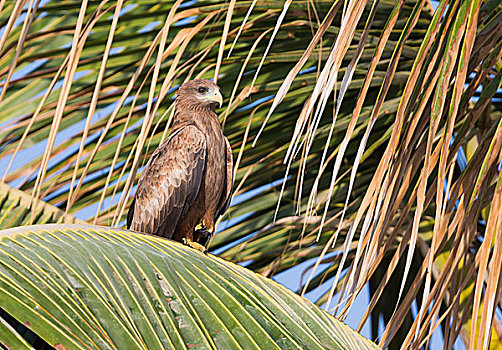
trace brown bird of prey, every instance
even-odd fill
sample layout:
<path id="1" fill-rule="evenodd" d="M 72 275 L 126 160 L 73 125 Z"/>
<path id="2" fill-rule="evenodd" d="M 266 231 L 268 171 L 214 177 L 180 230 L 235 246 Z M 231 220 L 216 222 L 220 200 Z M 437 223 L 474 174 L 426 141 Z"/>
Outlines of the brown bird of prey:
<path id="1" fill-rule="evenodd" d="M 157 148 L 148 162 L 139 180 L 136 192 L 127 216 L 127 227 L 133 230 L 161 236 L 178 241 L 204 252 L 214 233 L 215 222 L 229 207 L 232 190 L 232 171 L 233 165 L 231 149 L 228 141 L 223 134 L 215 108 L 216 104 L 222 105 L 222 96 L 217 85 L 209 80 L 197 79 L 184 83 L 179 89 L 176 99 L 172 130 L 168 139 Z"/>

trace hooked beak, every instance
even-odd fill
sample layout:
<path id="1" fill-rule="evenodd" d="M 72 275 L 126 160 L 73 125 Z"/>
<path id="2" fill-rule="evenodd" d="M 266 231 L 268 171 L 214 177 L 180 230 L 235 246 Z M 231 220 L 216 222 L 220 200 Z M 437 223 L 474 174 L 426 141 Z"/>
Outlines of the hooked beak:
<path id="1" fill-rule="evenodd" d="M 221 107 L 223 102 L 223 98 L 219 90 L 214 90 L 214 93 L 206 98 L 211 101 L 218 102 L 219 106 L 220 107 Z"/>

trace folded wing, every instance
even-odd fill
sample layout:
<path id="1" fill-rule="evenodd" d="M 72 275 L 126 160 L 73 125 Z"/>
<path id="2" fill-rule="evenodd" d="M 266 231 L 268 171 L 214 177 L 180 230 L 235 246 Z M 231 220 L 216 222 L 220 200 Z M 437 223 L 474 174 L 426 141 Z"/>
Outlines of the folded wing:
<path id="1" fill-rule="evenodd" d="M 207 147 L 204 135 L 194 126 L 186 126 L 176 131 L 154 152 L 138 182 L 138 187 L 127 217 L 127 226 L 133 230 L 171 238 L 179 222 L 197 196 L 201 183 L 206 160 Z"/>

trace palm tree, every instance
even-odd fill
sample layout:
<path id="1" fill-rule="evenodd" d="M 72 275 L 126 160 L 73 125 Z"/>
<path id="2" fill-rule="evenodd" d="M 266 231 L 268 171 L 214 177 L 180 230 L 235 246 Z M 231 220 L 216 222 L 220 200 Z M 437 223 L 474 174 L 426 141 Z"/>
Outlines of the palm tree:
<path id="1" fill-rule="evenodd" d="M 270 278 L 302 263 L 300 296 L 317 289 L 324 292 L 314 301 L 343 321 L 363 288 L 369 288 L 371 299 L 358 330 L 371 318 L 372 334 L 381 347 L 427 347 L 432 333 L 439 328 L 449 349 L 460 335 L 470 349 L 499 345 L 500 272 L 502 176 L 500 171 L 502 139 L 501 97 L 502 7 L 499 1 L 335 1 L 150 1 L 23 0 L 1 3 L 0 80 L 0 163 L 5 170 L 3 180 L 31 197 L 60 208 L 67 214 L 99 225 L 122 226 L 138 172 L 169 132 L 173 97 L 178 84 L 196 77 L 215 78 L 227 98 L 220 115 L 235 157 L 235 199 L 210 248 L 221 256 Z M 29 208 L 36 214 L 38 200 Z M 386 327 L 379 332 L 379 317 Z"/>

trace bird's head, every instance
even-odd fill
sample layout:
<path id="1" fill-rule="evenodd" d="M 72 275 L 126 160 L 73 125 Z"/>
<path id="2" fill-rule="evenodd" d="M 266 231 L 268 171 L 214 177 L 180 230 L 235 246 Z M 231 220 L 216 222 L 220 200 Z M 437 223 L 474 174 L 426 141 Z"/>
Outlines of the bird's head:
<path id="1" fill-rule="evenodd" d="M 177 99 L 181 101 L 185 104 L 192 105 L 198 107 L 205 107 L 214 106 L 217 102 L 221 108 L 223 100 L 219 87 L 213 82 L 209 80 L 205 79 L 196 79 L 185 83 L 181 85 L 177 93 Z"/>

